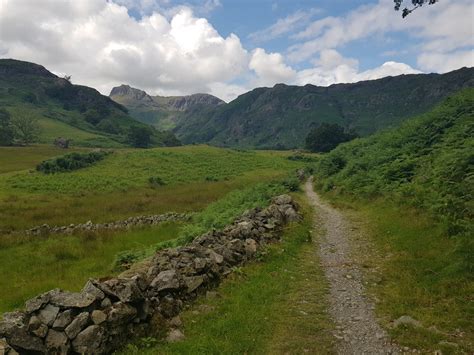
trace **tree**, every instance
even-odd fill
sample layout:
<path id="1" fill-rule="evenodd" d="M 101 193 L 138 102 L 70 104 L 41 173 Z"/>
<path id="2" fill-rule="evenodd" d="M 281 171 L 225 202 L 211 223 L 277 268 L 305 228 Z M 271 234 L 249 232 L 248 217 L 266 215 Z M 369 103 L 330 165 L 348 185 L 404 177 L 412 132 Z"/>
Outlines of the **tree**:
<path id="1" fill-rule="evenodd" d="M 350 132 L 345 132 L 343 127 L 337 124 L 322 123 L 320 126 L 311 130 L 306 138 L 306 148 L 314 152 L 328 152 L 333 149 L 339 144 L 353 139 L 357 137 L 356 133 Z"/>
<path id="2" fill-rule="evenodd" d="M 402 11 L 402 17 L 404 18 L 416 9 L 424 5 L 425 4 L 432 5 L 439 1 L 437 0 L 411 0 L 411 2 L 413 6 L 411 9 L 409 9 L 405 7 Z M 395 11 L 399 11 L 404 0 L 394 0 L 395 6 Z"/>
<path id="3" fill-rule="evenodd" d="M 14 130 L 14 137 L 24 144 L 27 145 L 35 141 L 38 137 L 41 131 L 37 118 L 27 114 L 19 114 L 12 118 L 11 123 Z"/>
<path id="4" fill-rule="evenodd" d="M 150 128 L 146 127 L 140 127 L 134 126 L 130 128 L 130 131 L 128 135 L 128 140 L 130 144 L 134 147 L 141 148 L 146 148 L 150 145 L 152 132 Z"/>
<path id="5" fill-rule="evenodd" d="M 0 108 L 0 146 L 9 146 L 13 144 L 14 135 L 14 131 L 12 126 L 11 123 L 11 119 L 10 115 L 8 111 L 2 108 Z"/>

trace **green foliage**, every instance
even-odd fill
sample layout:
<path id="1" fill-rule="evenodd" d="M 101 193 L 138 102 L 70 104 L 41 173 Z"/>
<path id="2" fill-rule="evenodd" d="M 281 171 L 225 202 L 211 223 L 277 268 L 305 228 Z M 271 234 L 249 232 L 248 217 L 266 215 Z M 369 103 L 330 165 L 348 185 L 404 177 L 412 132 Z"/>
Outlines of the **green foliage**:
<path id="1" fill-rule="evenodd" d="M 12 126 L 11 125 L 11 117 L 8 111 L 2 108 L 0 108 L 0 146 L 9 146 L 13 144 L 14 136 L 14 131 Z"/>
<path id="2" fill-rule="evenodd" d="M 140 148 L 146 148 L 150 146 L 151 140 L 152 131 L 151 128 L 145 127 L 140 127 L 132 126 L 128 134 L 128 141 L 133 147 Z"/>
<path id="3" fill-rule="evenodd" d="M 113 265 L 113 269 L 117 271 L 123 271 L 129 269 L 132 264 L 138 262 L 136 261 L 142 260 L 145 256 L 145 252 L 142 250 L 124 250 L 126 251 L 119 252 L 116 256 Z"/>
<path id="4" fill-rule="evenodd" d="M 72 171 L 87 167 L 92 165 L 99 161 L 104 159 L 111 152 L 103 151 L 93 151 L 95 152 L 83 153 L 71 153 L 63 156 L 48 160 L 44 161 L 38 165 L 37 164 L 36 170 L 43 173 L 48 174 Z"/>
<path id="5" fill-rule="evenodd" d="M 361 197 L 386 196 L 404 205 L 408 204 L 420 209 L 429 211 L 436 220 L 444 225 L 448 235 L 473 235 L 472 213 L 474 164 L 474 89 L 467 89 L 447 99 L 433 111 L 407 122 L 399 128 L 342 145 L 320 159 L 316 166 L 317 182 L 324 190 L 336 190 L 345 194 Z"/>
<path id="6" fill-rule="evenodd" d="M 41 128 L 36 117 L 28 114 L 22 114 L 20 115 L 14 115 L 11 121 L 11 125 L 13 129 L 15 139 L 21 143 L 27 145 L 34 142 L 38 140 Z"/>
<path id="7" fill-rule="evenodd" d="M 345 132 L 344 128 L 337 124 L 322 123 L 321 125 L 311 130 L 308 134 L 306 138 L 305 144 L 307 149 L 314 152 L 329 152 L 341 143 L 349 141 L 357 137 L 356 133 Z"/>
<path id="8" fill-rule="evenodd" d="M 157 176 L 153 176 L 148 179 L 149 184 L 153 187 L 157 187 L 166 185 L 166 182 L 161 178 Z"/>

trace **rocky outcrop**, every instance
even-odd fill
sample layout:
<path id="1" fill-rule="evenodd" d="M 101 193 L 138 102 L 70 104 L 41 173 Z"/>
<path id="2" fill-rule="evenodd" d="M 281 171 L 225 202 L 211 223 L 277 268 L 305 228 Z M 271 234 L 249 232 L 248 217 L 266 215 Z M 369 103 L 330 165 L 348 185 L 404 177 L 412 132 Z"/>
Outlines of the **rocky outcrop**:
<path id="1" fill-rule="evenodd" d="M 31 235 L 41 235 L 53 233 L 60 233 L 69 234 L 80 231 L 91 231 L 108 230 L 125 229 L 133 227 L 152 225 L 156 225 L 166 221 L 182 221 L 189 220 L 190 216 L 189 214 L 181 213 L 165 213 L 167 214 L 130 217 L 124 220 L 105 223 L 93 223 L 90 221 L 80 224 L 72 224 L 65 226 L 50 226 L 46 224 L 34 227 L 25 231 L 26 234 Z"/>
<path id="2" fill-rule="evenodd" d="M 197 238 L 187 246 L 162 250 L 155 255 L 147 270 L 125 278 L 120 277 L 101 280 L 89 280 L 81 292 L 73 293 L 56 289 L 40 295 L 26 302 L 25 310 L 4 314 L 0 326 L 0 353 L 8 355 L 22 353 L 74 354 L 103 354 L 112 352 L 134 336 L 146 336 L 151 329 L 162 331 L 177 323 L 176 317 L 186 304 L 215 286 L 235 267 L 255 257 L 258 252 L 269 243 L 278 240 L 283 225 L 288 222 L 299 219 L 295 202 L 286 194 L 274 199 L 269 208 L 251 210 L 221 231 L 212 231 Z"/>

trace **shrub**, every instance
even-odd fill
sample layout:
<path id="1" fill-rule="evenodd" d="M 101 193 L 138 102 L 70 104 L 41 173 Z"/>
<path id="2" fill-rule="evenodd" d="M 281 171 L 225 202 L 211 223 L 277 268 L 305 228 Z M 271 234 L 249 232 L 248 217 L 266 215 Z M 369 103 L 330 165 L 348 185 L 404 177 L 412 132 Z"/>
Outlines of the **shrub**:
<path id="1" fill-rule="evenodd" d="M 96 152 L 84 153 L 72 153 L 56 158 L 44 161 L 37 166 L 36 170 L 46 174 L 56 173 L 77 170 L 92 165 L 97 162 L 105 158 L 109 153 L 105 151 L 94 151 Z"/>
<path id="2" fill-rule="evenodd" d="M 350 132 L 345 132 L 344 128 L 336 124 L 323 123 L 319 126 L 311 130 L 306 138 L 306 148 L 314 152 L 329 152 L 341 143 L 349 141 L 357 137 L 356 133 Z"/>
<path id="3" fill-rule="evenodd" d="M 148 179 L 149 184 L 153 187 L 157 187 L 166 185 L 166 182 L 161 178 L 157 176 L 153 176 Z"/>

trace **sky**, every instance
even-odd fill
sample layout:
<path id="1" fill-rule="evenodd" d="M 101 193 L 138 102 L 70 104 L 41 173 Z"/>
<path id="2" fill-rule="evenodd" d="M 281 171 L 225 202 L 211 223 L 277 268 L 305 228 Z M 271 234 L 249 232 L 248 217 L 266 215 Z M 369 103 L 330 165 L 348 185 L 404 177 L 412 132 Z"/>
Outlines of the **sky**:
<path id="1" fill-rule="evenodd" d="M 474 2 L 470 0 L 440 0 L 437 4 L 420 8 L 404 19 L 393 8 L 393 0 L 122 0 L 0 0 L 0 58 L 11 58 L 38 63 L 58 75 L 71 75 L 73 83 L 91 86 L 107 96 L 112 87 L 123 84 L 142 89 L 153 95 L 182 95 L 196 93 L 209 93 L 228 101 L 256 87 L 270 87 L 278 83 L 293 85 L 311 84 L 325 86 L 411 73 L 443 73 L 466 66 L 474 67 Z"/>

